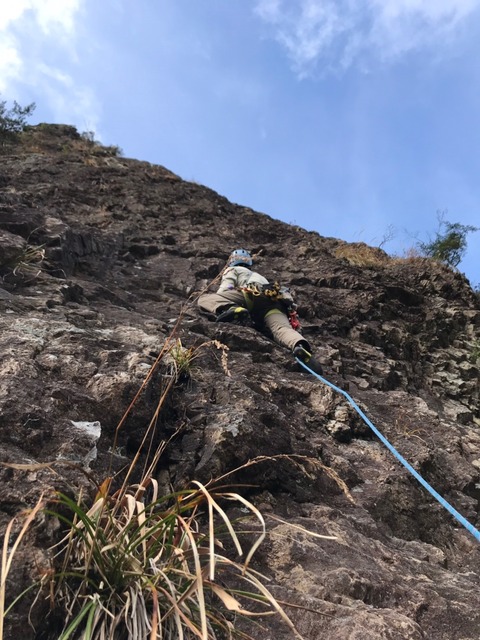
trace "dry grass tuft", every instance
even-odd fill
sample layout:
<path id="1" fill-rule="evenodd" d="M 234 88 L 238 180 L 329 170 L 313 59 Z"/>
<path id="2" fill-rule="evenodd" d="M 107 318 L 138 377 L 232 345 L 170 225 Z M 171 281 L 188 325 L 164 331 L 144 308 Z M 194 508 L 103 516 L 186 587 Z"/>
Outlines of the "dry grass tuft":
<path id="1" fill-rule="evenodd" d="M 13 561 L 21 543 L 40 510 L 44 509 L 45 503 L 42 494 L 33 509 L 25 511 L 12 519 L 7 526 L 4 536 L 0 569 L 0 639 L 3 640 L 4 634 L 4 620 L 9 611 L 25 593 L 36 585 L 31 585 L 15 600 L 10 604 L 8 608 L 5 607 L 6 589 L 6 582 L 12 566 Z M 17 520 L 23 517 L 23 524 L 14 541 L 11 542 L 12 531 Z"/>
<path id="2" fill-rule="evenodd" d="M 229 348 L 224 344 L 217 340 L 209 340 L 195 346 L 187 348 L 183 346 L 181 339 L 178 337 L 168 349 L 168 353 L 165 359 L 165 364 L 170 365 L 173 375 L 177 381 L 183 379 L 192 377 L 196 365 L 195 361 L 202 353 L 206 349 L 213 347 L 221 351 L 220 362 L 225 375 L 230 376 L 230 372 L 228 368 L 228 352 Z"/>
<path id="3" fill-rule="evenodd" d="M 352 265 L 363 267 L 380 267 L 386 265 L 390 260 L 389 256 L 381 249 L 369 246 L 364 243 L 354 243 L 350 244 L 341 244 L 334 252 L 335 257 L 345 259 Z"/>
<path id="4" fill-rule="evenodd" d="M 417 247 L 411 247 L 406 249 L 401 256 L 396 255 L 392 259 L 394 264 L 397 263 L 405 263 L 414 265 L 418 265 L 423 264 L 427 261 L 430 261 L 430 259 L 425 257 L 419 250 Z"/>
<path id="5" fill-rule="evenodd" d="M 248 567 L 252 556 L 265 537 L 265 523 L 259 511 L 244 498 L 223 488 L 216 491 L 194 481 L 194 488 L 159 497 L 157 481 L 150 476 L 111 495 L 105 482 L 90 507 L 59 493 L 58 508 L 50 512 L 67 526 L 67 533 L 56 549 L 62 566 L 55 578 L 55 588 L 51 598 L 52 611 L 62 613 L 61 628 L 58 632 L 58 639 L 126 638 L 133 640 L 164 638 L 215 640 L 219 638 L 251 637 L 244 632 L 237 631 L 233 621 L 236 616 L 247 618 L 279 614 L 296 636 L 300 637 L 282 608 L 264 585 L 266 578 Z M 260 533 L 246 551 L 240 539 L 243 534 L 229 518 L 222 504 L 236 503 L 260 524 Z M 241 562 L 228 556 L 245 557 Z M 224 549 L 232 547 L 230 554 Z"/>
<path id="6" fill-rule="evenodd" d="M 45 250 L 44 245 L 39 246 L 35 246 L 27 243 L 22 252 L 17 258 L 13 267 L 13 274 L 16 275 L 30 276 L 36 277 L 41 273 L 45 258 Z"/>

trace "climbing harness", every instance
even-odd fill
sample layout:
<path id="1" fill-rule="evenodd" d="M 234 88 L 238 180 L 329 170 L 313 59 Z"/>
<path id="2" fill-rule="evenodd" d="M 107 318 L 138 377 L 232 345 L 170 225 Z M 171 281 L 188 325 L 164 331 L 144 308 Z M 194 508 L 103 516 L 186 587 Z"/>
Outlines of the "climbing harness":
<path id="1" fill-rule="evenodd" d="M 261 284 L 254 282 L 250 282 L 245 287 L 241 287 L 241 290 L 255 297 L 261 296 L 265 296 L 273 302 L 281 301 L 284 302 L 293 302 L 293 299 L 288 288 L 289 287 L 282 286 L 277 282 L 273 283 Z"/>
<path id="2" fill-rule="evenodd" d="M 396 450 L 391 444 L 373 424 L 358 406 L 348 393 L 333 384 L 315 372 L 305 363 L 297 357 L 295 357 L 296 361 L 305 369 L 322 382 L 337 392 L 343 395 L 364 421 L 381 441 L 401 463 L 444 508 L 461 524 L 480 542 L 480 532 L 436 491 L 423 478 Z"/>
<path id="3" fill-rule="evenodd" d="M 263 298 L 264 302 L 268 304 L 267 308 L 272 304 L 277 305 L 276 309 L 270 309 L 267 314 L 278 312 L 283 308 L 289 320 L 290 324 L 293 329 L 298 331 L 300 328 L 300 323 L 293 298 L 288 287 L 282 286 L 277 282 L 264 284 L 260 284 L 255 282 L 252 282 L 239 289 L 243 292 L 247 301 L 251 306 L 253 302 L 253 298 Z"/>

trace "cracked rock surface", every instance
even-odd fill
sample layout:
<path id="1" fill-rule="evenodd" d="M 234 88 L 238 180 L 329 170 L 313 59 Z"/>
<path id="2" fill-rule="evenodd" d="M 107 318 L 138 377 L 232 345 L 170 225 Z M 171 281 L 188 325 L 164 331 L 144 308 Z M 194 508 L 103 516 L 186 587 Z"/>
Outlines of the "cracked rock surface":
<path id="1" fill-rule="evenodd" d="M 74 466 L 28 470 L 0 467 L 0 526 L 3 531 L 13 515 L 33 505 L 41 492 L 87 486 L 79 467 L 103 481 L 112 459 L 115 470 L 124 466 L 135 454 L 169 372 L 161 367 L 150 380 L 120 432 L 116 449 L 112 452 L 115 430 L 182 312 L 178 336 L 187 348 L 217 340 L 228 347 L 228 376 L 214 343 L 200 349 L 188 380 L 178 382 L 157 426 L 157 441 L 173 437 L 156 473 L 161 486 L 181 488 L 194 478 L 204 482 L 258 456 L 279 456 L 243 471 L 246 496 L 262 510 L 269 527 L 269 537 L 255 557 L 254 567 L 271 577 L 271 589 L 278 599 L 308 608 L 288 611 L 305 640 L 478 640 L 480 625 L 480 543 L 441 507 L 374 436 L 343 396 L 304 372 L 290 354 L 253 328 L 213 323 L 190 302 L 219 273 L 231 249 L 244 246 L 258 255 L 257 268 L 268 278 L 290 286 L 298 303 L 303 330 L 323 365 L 326 378 L 349 393 L 368 417 L 419 473 L 473 525 L 479 527 L 480 467 L 479 299 L 462 274 L 427 259 L 393 259 L 380 250 L 323 237 L 234 204 L 206 187 L 184 181 L 161 166 L 114 156 L 105 148 L 86 144 L 72 127 L 40 124 L 24 134 L 24 144 L 2 158 L 0 177 L 0 461 L 10 463 L 67 461 Z M 48 548 L 58 534 L 48 519 L 33 528 L 8 588 L 18 594 L 47 562 Z M 25 602 L 7 620 L 8 633 L 34 639 Z M 264 619 L 261 640 L 285 640 L 293 635 L 278 619 Z M 285 521 L 337 539 L 324 541 L 288 526 Z M 35 627 L 49 605 L 38 602 L 31 616 Z"/>

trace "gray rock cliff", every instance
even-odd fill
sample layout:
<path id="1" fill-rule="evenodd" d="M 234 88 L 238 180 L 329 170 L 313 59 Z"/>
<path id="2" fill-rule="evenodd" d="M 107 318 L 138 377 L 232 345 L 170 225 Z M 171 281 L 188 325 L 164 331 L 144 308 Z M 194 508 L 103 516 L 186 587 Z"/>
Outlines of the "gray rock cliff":
<path id="1" fill-rule="evenodd" d="M 187 348 L 216 339 L 228 347 L 228 377 L 215 347 L 200 350 L 189 380 L 177 384 L 157 426 L 157 440 L 167 439 L 177 430 L 156 472 L 162 486 L 184 487 L 192 478 L 205 481 L 259 456 L 280 456 L 244 470 L 239 480 L 252 486 L 244 490 L 266 517 L 270 535 L 255 557 L 255 567 L 271 578 L 270 588 L 278 599 L 309 608 L 288 610 L 300 633 L 308 640 L 476 640 L 480 634 L 480 544 L 447 513 L 390 454 L 340 394 L 305 373 L 290 354 L 253 328 L 214 323 L 199 313 L 192 299 L 219 273 L 230 251 L 240 245 L 256 253 L 259 272 L 292 288 L 305 335 L 312 344 L 329 380 L 347 390 L 381 432 L 431 485 L 476 527 L 480 525 L 479 299 L 463 275 L 429 259 L 393 259 L 380 250 L 319 235 L 234 204 L 206 187 L 184 181 L 163 167 L 113 155 L 110 149 L 85 142 L 71 126 L 37 125 L 23 135 L 23 144 L 0 158 L 0 461 L 19 464 L 65 460 L 75 465 L 31 470 L 0 467 L 0 527 L 2 532 L 13 515 L 33 505 L 41 492 L 87 485 L 79 466 L 102 481 L 111 462 L 119 470 L 136 452 L 162 387 L 162 370 L 154 376 L 120 430 L 116 450 L 111 452 L 116 428 L 181 313 L 178 336 Z M 9 589 L 19 593 L 47 562 L 48 548 L 59 534 L 48 519 L 33 528 Z M 9 633 L 35 638 L 27 621 L 28 609 L 20 604 L 9 618 Z M 273 617 L 263 620 L 262 640 L 291 638 L 293 633 Z M 336 536 L 336 540 L 317 540 L 278 521 L 274 516 L 321 534 Z M 31 621 L 37 626 L 48 606 L 37 603 Z"/>

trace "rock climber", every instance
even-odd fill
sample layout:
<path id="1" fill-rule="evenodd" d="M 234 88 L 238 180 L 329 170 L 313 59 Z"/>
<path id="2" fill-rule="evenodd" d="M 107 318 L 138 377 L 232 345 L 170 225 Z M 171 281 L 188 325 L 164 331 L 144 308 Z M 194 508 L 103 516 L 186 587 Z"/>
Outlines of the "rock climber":
<path id="1" fill-rule="evenodd" d="M 233 322 L 239 324 L 253 323 L 256 328 L 269 332 L 277 343 L 292 351 L 294 355 L 318 373 L 322 373 L 321 365 L 312 356 L 312 351 L 308 341 L 296 330 L 299 326 L 296 314 L 296 307 L 291 294 L 286 287 L 281 287 L 276 283 L 271 285 L 266 278 L 252 269 L 253 261 L 251 253 L 244 249 L 235 249 L 229 257 L 221 278 L 221 282 L 216 293 L 205 293 L 199 297 L 198 304 L 201 310 L 216 315 L 216 322 Z"/>

